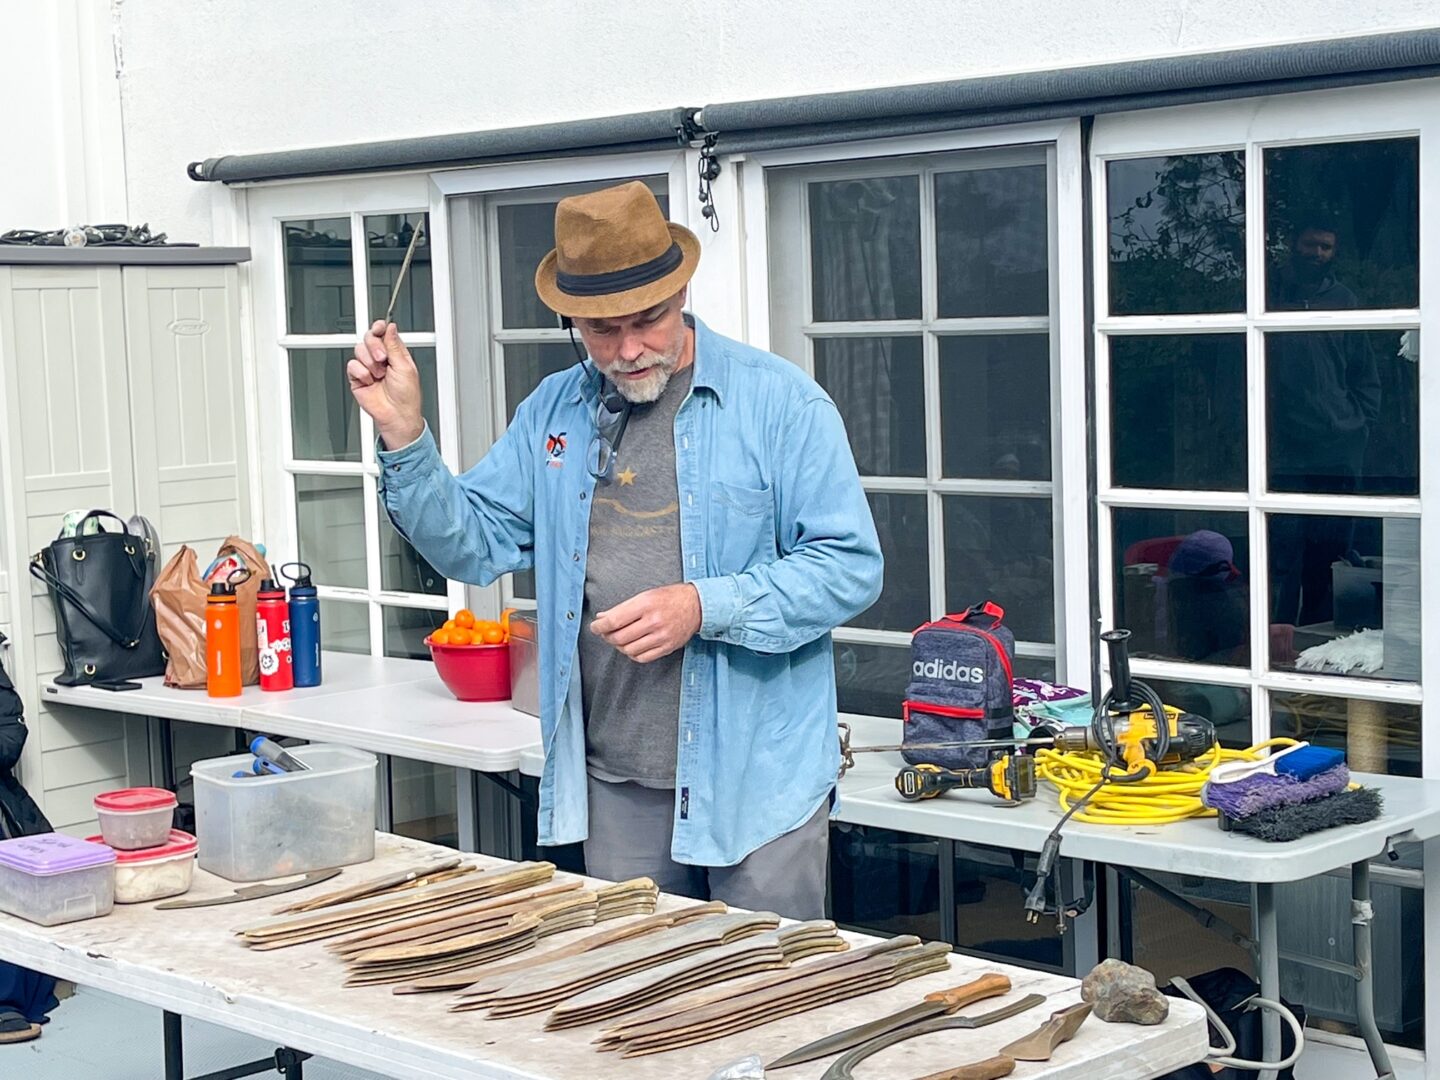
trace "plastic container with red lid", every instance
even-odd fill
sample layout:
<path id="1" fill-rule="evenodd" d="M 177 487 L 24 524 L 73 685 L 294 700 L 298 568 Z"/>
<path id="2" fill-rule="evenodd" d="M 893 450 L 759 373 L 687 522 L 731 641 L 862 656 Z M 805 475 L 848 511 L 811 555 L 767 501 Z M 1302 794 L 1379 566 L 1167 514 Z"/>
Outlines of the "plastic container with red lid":
<path id="1" fill-rule="evenodd" d="M 171 830 L 165 844 L 142 850 L 116 851 L 114 902 L 124 904 L 145 902 L 180 895 L 189 891 L 193 880 L 198 843 L 194 835 L 178 830 Z M 101 837 L 90 837 L 90 842 L 101 843 Z"/>
<path id="2" fill-rule="evenodd" d="M 130 851 L 156 847 L 166 844 L 170 836 L 177 800 L 174 792 L 152 787 L 137 787 L 102 793 L 93 800 L 105 844 L 118 851 Z"/>

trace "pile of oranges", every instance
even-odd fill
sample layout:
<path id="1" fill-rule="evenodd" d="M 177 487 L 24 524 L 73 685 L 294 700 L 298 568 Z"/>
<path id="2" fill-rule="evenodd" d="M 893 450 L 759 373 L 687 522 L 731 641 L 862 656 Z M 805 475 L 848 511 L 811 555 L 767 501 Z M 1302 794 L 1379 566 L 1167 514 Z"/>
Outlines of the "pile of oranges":
<path id="1" fill-rule="evenodd" d="M 426 639 L 426 644 L 435 645 L 466 646 L 473 645 L 500 645 L 508 643 L 510 635 L 509 622 L 514 609 L 508 609 L 502 613 L 499 621 L 478 620 L 470 609 L 460 609 L 453 618 L 447 620 Z"/>

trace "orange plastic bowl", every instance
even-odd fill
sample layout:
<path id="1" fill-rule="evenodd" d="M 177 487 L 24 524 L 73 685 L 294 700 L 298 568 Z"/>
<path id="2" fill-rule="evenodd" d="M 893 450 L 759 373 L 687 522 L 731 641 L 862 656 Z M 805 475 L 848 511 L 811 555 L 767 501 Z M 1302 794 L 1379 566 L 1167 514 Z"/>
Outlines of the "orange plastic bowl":
<path id="1" fill-rule="evenodd" d="M 426 643 L 429 647 L 440 679 L 460 701 L 491 701 L 506 700 L 511 697 L 510 657 L 508 644 L 486 645 L 434 645 L 427 636 Z"/>

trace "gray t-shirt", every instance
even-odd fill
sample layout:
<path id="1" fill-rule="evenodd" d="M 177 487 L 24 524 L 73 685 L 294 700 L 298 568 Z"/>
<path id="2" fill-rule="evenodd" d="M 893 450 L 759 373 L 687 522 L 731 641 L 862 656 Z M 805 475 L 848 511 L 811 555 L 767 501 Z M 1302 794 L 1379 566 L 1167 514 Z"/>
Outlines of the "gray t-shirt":
<path id="1" fill-rule="evenodd" d="M 608 481 L 598 482 L 592 499 L 582 625 L 579 648 L 586 727 L 587 764 L 590 775 L 609 782 L 629 781 L 656 788 L 672 788 L 675 782 L 683 649 L 648 664 L 638 664 L 588 630 L 594 616 L 648 589 L 683 581 L 674 439 L 674 419 L 690 388 L 693 364 L 674 375 L 656 403 L 634 406 Z"/>

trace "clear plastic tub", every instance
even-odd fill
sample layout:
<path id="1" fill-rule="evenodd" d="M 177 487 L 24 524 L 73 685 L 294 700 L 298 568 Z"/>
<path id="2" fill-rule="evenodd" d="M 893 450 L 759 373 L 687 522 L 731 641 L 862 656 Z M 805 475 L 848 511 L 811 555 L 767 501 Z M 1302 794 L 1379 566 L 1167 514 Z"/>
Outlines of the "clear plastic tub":
<path id="1" fill-rule="evenodd" d="M 181 895 L 189 891 L 193 881 L 197 847 L 196 837 L 179 830 L 172 830 L 165 844 L 140 851 L 117 852 L 115 871 L 115 904 L 139 903 Z M 101 837 L 90 837 L 91 842 L 101 842 Z"/>
<path id="2" fill-rule="evenodd" d="M 166 844 L 170 836 L 177 799 L 174 793 L 159 788 L 125 788 L 95 796 L 94 805 L 104 843 L 117 851 L 141 850 Z"/>
<path id="3" fill-rule="evenodd" d="M 244 755 L 198 762 L 192 766 L 200 868 L 232 881 L 249 882 L 370 861 L 374 856 L 375 825 L 376 759 L 373 754 L 337 745 L 311 745 L 293 748 L 289 752 L 309 766 L 309 771 L 257 776 L 251 774 L 252 756 Z M 235 778 L 237 770 L 249 775 Z"/>
<path id="4" fill-rule="evenodd" d="M 108 915 L 114 904 L 116 853 L 108 847 L 56 833 L 48 833 L 0 841 L 0 909 L 29 921 L 48 926 Z"/>

